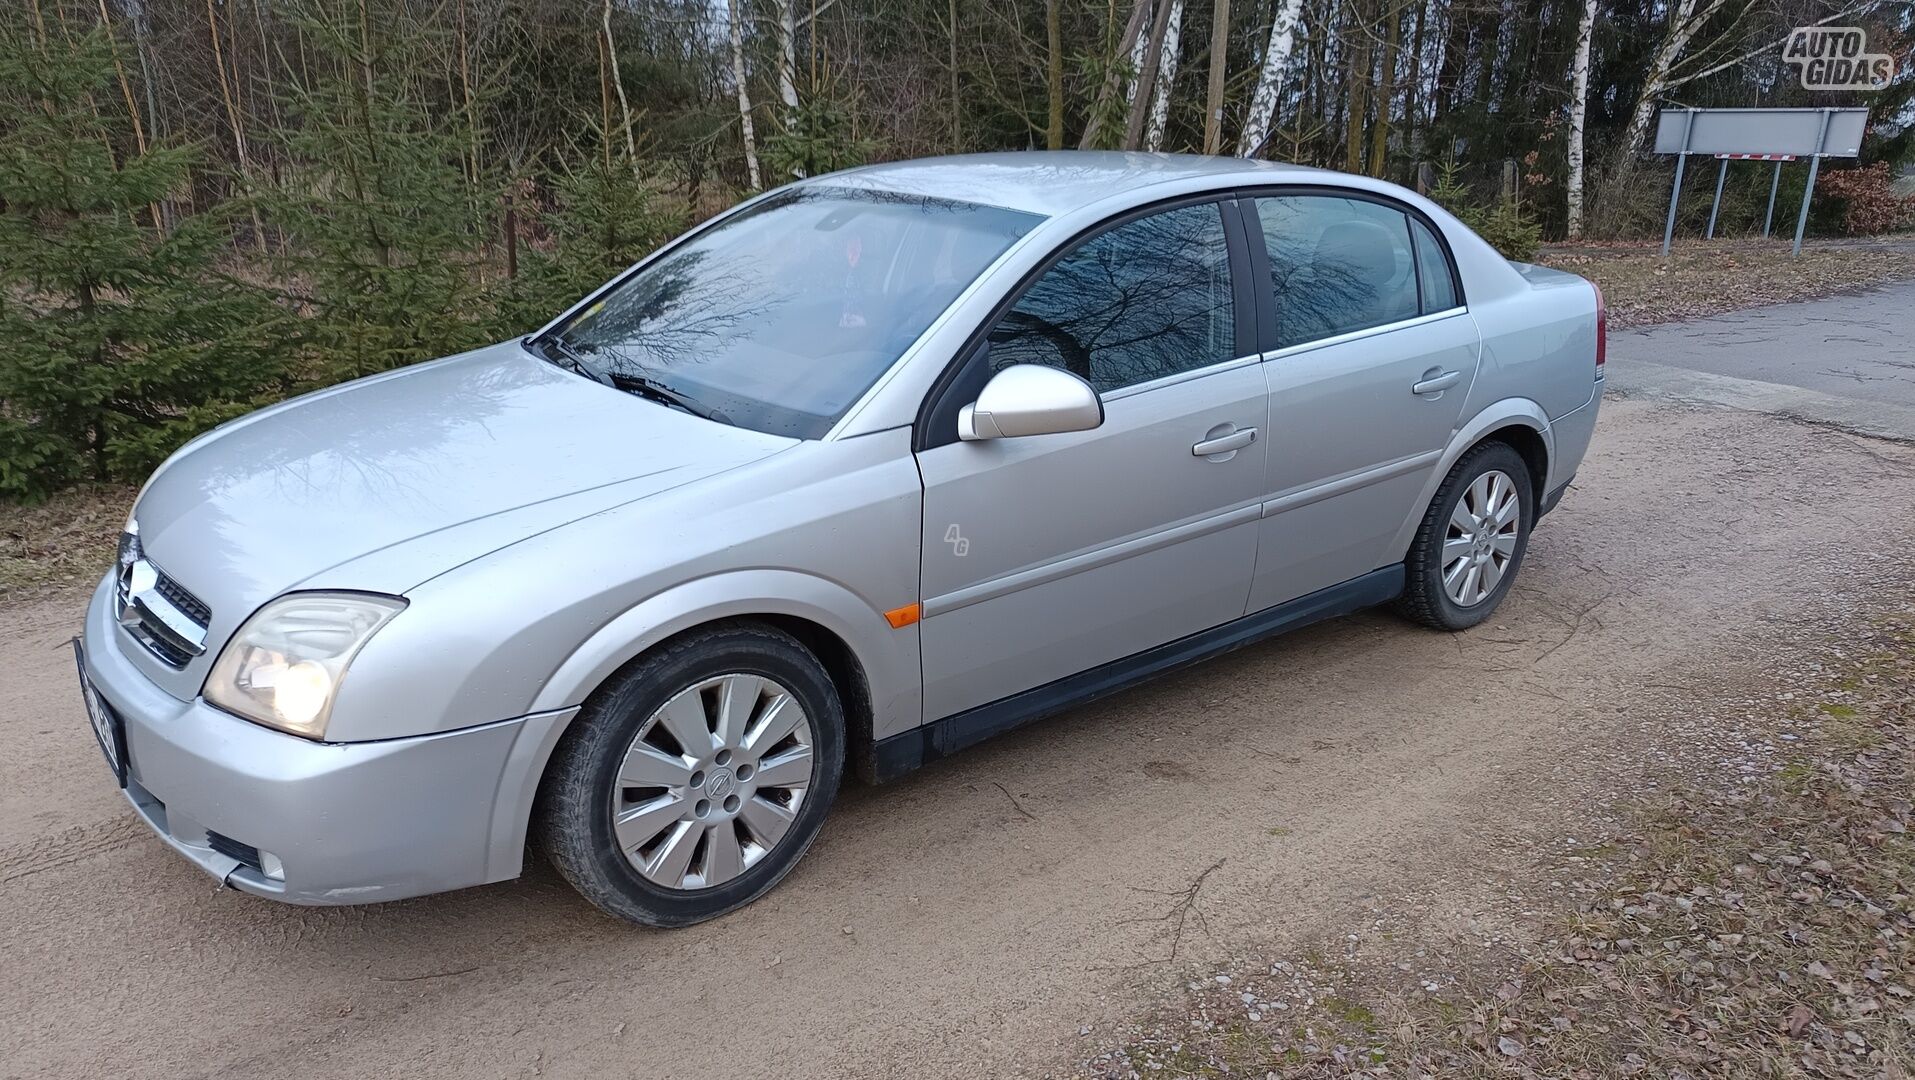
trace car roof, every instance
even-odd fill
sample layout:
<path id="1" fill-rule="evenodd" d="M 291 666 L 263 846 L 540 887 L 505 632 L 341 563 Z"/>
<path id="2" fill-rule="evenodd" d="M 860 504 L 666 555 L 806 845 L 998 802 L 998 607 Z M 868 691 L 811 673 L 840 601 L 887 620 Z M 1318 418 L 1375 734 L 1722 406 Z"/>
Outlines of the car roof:
<path id="1" fill-rule="evenodd" d="M 1027 151 L 971 154 L 917 159 L 867 166 L 816 178 L 808 183 L 849 187 L 997 206 L 1047 216 L 1057 216 L 1117 195 L 1182 180 L 1215 177 L 1219 187 L 1290 180 L 1328 181 L 1337 173 L 1305 166 L 1227 157 L 1114 151 Z"/>

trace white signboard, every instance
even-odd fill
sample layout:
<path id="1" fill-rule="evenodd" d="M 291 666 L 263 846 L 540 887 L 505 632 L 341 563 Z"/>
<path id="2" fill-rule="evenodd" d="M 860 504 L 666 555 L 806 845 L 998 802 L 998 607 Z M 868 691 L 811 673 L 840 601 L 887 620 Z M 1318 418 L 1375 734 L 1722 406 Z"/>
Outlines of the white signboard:
<path id="1" fill-rule="evenodd" d="M 1800 157 L 1819 156 L 1857 158 L 1868 121 L 1867 108 L 1665 109 L 1660 112 L 1654 150 L 1660 154 L 1794 155 Z"/>

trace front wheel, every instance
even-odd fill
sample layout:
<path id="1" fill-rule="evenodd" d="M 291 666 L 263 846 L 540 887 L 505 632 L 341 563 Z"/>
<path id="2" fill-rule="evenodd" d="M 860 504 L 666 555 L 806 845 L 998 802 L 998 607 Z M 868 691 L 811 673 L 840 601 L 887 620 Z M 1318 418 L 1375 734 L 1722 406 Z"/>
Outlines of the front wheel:
<path id="1" fill-rule="evenodd" d="M 1523 561 L 1534 515 L 1534 494 L 1529 469 L 1521 454 L 1504 442 L 1486 442 L 1466 452 L 1440 486 L 1414 538 L 1406 560 L 1407 584 L 1398 608 L 1405 616 L 1436 629 L 1455 631 L 1476 625 L 1489 616 L 1506 596 Z"/>
<path id="2" fill-rule="evenodd" d="M 817 835 L 841 780 L 845 739 L 843 707 L 823 665 L 794 638 L 770 627 L 740 624 L 697 631 L 677 639 L 622 672 L 592 697 L 556 750 L 536 810 L 538 838 L 556 869 L 589 900 L 610 914 L 648 926 L 681 926 L 712 918 L 757 899 L 790 871 Z"/>

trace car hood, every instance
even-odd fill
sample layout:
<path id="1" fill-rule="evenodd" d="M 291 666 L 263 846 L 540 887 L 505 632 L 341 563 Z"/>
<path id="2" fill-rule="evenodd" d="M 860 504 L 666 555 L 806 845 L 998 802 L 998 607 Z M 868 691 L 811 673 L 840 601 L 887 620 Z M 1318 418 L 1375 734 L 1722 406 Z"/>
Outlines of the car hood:
<path id="1" fill-rule="evenodd" d="M 336 387 L 241 418 L 191 442 L 156 472 L 135 508 L 142 544 L 150 559 L 213 610 L 208 640 L 220 641 L 262 602 L 293 588 L 341 588 L 396 593 L 526 536 L 769 456 L 795 441 L 697 418 L 554 367 L 512 342 Z"/>

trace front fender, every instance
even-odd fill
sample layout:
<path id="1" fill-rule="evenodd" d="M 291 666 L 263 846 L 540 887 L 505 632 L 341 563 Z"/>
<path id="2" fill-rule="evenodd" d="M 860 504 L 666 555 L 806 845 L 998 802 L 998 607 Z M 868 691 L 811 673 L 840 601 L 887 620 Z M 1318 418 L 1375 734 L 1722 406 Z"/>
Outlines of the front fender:
<path id="1" fill-rule="evenodd" d="M 872 737 L 881 738 L 919 726 L 922 721 L 918 625 L 893 630 L 882 615 L 841 585 L 821 577 L 792 570 L 760 568 L 724 572 L 689 581 L 656 594 L 608 621 L 576 648 L 545 681 L 531 705 L 534 712 L 576 706 L 617 669 L 664 640 L 699 625 L 730 618 L 773 615 L 801 618 L 823 627 L 845 643 L 864 670 L 873 708 Z"/>
<path id="2" fill-rule="evenodd" d="M 1510 426 L 1521 426 L 1536 432 L 1544 443 L 1549 475 L 1543 490 L 1551 490 L 1557 482 L 1558 461 L 1552 429 L 1547 415 L 1539 403 L 1527 398 L 1512 397 L 1499 400 L 1480 410 L 1452 435 L 1390 550 L 1406 552 L 1435 493 L 1461 456 L 1491 432 Z"/>

